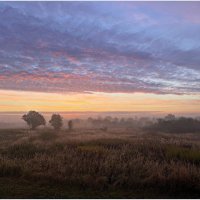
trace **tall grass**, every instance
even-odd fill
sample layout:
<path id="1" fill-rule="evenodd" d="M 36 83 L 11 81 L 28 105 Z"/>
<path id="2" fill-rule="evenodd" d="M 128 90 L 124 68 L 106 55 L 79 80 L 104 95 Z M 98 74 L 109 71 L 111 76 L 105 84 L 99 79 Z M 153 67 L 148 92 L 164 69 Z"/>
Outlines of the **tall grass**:
<path id="1" fill-rule="evenodd" d="M 180 145 L 165 143 L 158 139 L 152 138 L 139 138 L 138 140 L 132 139 L 99 139 L 87 141 L 63 140 L 63 133 L 54 136 L 50 135 L 55 133 L 50 132 L 48 137 L 48 131 L 44 132 L 40 131 L 35 140 L 29 140 L 7 146 L 0 151 L 0 176 L 9 177 L 19 177 L 34 180 L 47 180 L 55 183 L 61 183 L 82 188 L 101 190 L 117 189 L 134 190 L 148 188 L 152 188 L 161 191 L 176 193 L 176 192 L 187 191 L 188 193 L 199 194 L 200 188 L 200 168 L 199 164 L 200 158 L 200 154 L 199 147 L 188 148 Z"/>

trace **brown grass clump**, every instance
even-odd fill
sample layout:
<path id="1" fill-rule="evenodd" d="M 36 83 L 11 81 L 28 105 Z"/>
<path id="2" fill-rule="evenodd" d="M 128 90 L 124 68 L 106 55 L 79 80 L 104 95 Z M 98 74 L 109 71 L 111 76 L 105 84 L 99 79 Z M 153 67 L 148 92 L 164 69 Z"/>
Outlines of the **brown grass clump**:
<path id="1" fill-rule="evenodd" d="M 18 177 L 22 175 L 22 170 L 21 166 L 16 163 L 15 161 L 7 159 L 1 158 L 0 161 L 0 177 Z"/>
<path id="2" fill-rule="evenodd" d="M 12 140 L 11 144 L 0 148 L 0 177 L 15 177 L 37 181 L 45 180 L 57 184 L 65 184 L 71 187 L 73 186 L 101 191 L 112 190 L 126 190 L 130 191 L 152 189 L 163 193 L 175 195 L 184 191 L 192 195 L 199 194 L 200 188 L 200 167 L 199 169 L 200 154 L 199 147 L 196 141 L 190 141 L 191 146 L 185 145 L 182 140 L 181 143 L 170 143 L 169 136 L 154 136 L 142 135 L 131 138 L 129 135 L 120 139 L 118 133 L 115 139 L 113 132 L 110 138 L 101 138 L 99 134 L 95 140 L 93 135 L 82 141 L 74 139 L 63 132 L 57 133 L 53 131 L 41 130 L 29 136 L 24 131 L 13 133 L 13 140 L 6 136 L 0 142 L 4 143 Z M 24 141 L 21 137 L 29 137 Z M 80 133 L 76 133 L 80 138 Z M 184 143 L 188 143 L 188 138 Z"/>

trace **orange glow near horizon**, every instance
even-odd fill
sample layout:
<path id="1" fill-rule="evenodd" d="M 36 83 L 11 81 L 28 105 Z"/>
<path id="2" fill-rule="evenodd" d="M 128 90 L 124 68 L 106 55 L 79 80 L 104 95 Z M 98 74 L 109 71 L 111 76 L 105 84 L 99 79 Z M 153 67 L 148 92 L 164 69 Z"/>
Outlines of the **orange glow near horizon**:
<path id="1" fill-rule="evenodd" d="M 98 92 L 90 93 L 68 93 L 62 94 L 52 93 L 32 92 L 18 91 L 4 90 L 0 90 L 0 112 L 26 112 L 30 110 L 34 110 L 46 112 L 85 111 L 95 111 L 99 112 L 112 111 L 130 111 L 135 112 L 144 111 L 174 113 L 198 113 L 200 110 L 200 95 L 163 95 L 144 93 L 102 93 Z"/>

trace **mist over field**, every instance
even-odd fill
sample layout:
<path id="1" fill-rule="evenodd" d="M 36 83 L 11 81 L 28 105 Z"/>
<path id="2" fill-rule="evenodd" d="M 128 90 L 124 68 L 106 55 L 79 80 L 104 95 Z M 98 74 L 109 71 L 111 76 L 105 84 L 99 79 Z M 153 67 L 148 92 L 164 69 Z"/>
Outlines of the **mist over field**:
<path id="1" fill-rule="evenodd" d="M 154 116 L 156 117 L 164 115 L 156 112 L 155 113 L 147 112 L 143 112 L 139 113 L 135 112 L 52 112 L 55 113 L 60 113 L 65 121 L 69 120 L 70 119 L 86 119 L 90 117 L 96 118 L 101 117 L 105 117 L 110 116 L 116 118 L 114 117 L 122 118 L 137 117 L 135 116 L 142 117 L 149 116 L 149 115 L 153 117 Z M 27 112 L 2 112 L 4 113 L 0 113 L 0 128 L 14 128 L 21 127 L 25 128 L 26 126 L 26 124 L 21 120 L 22 116 Z M 50 113 L 43 112 L 43 114 L 48 121 L 53 113 L 48 112 Z"/>
<path id="2" fill-rule="evenodd" d="M 79 119 L 81 120 L 91 118 L 102 118 L 109 117 L 122 119 L 123 118 L 128 119 L 126 118 L 131 118 L 135 119 L 140 118 L 148 118 L 152 120 L 154 120 L 160 117 L 163 117 L 167 115 L 167 113 L 161 112 L 119 112 L 115 111 L 117 112 L 52 112 L 61 114 L 64 120 L 64 127 L 68 128 L 67 127 L 67 121 L 71 119 Z M 9 128 L 25 128 L 27 127 L 26 123 L 23 122 L 22 117 L 26 112 L 0 112 L 0 129 Z M 200 116 L 196 113 L 179 113 L 175 115 L 178 116 L 183 116 L 188 117 L 197 118 Z M 42 112 L 48 122 L 52 114 L 51 112 Z M 87 128 L 89 124 L 81 125 L 80 124 L 76 126 L 80 126 L 83 128 Z M 49 124 L 46 125 L 49 126 Z"/>
<path id="3" fill-rule="evenodd" d="M 22 116 L 21 113 L 8 116 L 14 119 L 20 117 L 21 122 L 16 127 L 11 123 L 0 130 L 0 180 L 1 188 L 0 193 L 2 197 L 9 198 L 106 198 L 198 198 L 200 194 L 200 171 L 199 167 L 200 161 L 200 117 L 194 117 L 176 116 L 171 114 L 157 118 L 153 117 L 137 116 L 133 117 L 125 115 L 117 116 L 99 116 L 91 115 L 80 118 L 72 118 L 71 112 L 63 118 L 60 114 L 44 115 L 35 111 L 30 111 Z M 12 188 L 12 191 L 8 193 L 8 188 Z"/>
<path id="4" fill-rule="evenodd" d="M 199 198 L 200 194 L 200 116 L 191 113 L 184 116 L 180 113 L 176 115 L 157 112 L 67 112 L 57 113 L 31 111 L 27 112 L 0 113 L 0 184 L 1 186 L 0 195 L 5 198 L 118 198 Z M 12 191 L 8 193 L 8 188 L 12 188 Z"/>
<path id="5" fill-rule="evenodd" d="M 104 1 L 98 2 L 32 1 L 28 2 L 0 1 L 0 198 L 12 198 L 28 199 L 39 198 L 43 199 L 80 198 L 131 198 L 159 198 L 200 198 L 200 11 L 200 2 L 144 2 Z"/>

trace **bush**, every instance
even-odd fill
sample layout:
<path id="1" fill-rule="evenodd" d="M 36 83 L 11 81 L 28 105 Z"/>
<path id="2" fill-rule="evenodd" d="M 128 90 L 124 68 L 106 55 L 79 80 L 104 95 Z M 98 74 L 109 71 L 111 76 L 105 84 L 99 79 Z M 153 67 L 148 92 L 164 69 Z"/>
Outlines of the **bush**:
<path id="1" fill-rule="evenodd" d="M 196 119 L 191 118 L 179 117 L 181 118 L 170 119 L 170 120 L 167 118 L 162 119 L 158 119 L 157 122 L 150 126 L 145 127 L 145 130 L 156 131 L 158 131 L 170 133 L 188 133 L 199 132 L 200 130 L 200 121 Z"/>

